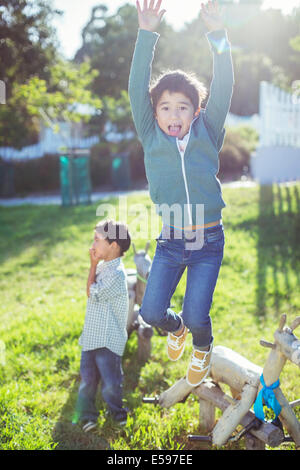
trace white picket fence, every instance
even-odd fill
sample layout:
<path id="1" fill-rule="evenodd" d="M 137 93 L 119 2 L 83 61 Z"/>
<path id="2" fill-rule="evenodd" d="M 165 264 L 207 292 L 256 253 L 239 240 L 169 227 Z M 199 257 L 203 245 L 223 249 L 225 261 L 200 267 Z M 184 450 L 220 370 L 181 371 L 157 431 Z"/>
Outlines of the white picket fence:
<path id="1" fill-rule="evenodd" d="M 31 159 L 40 158 L 47 154 L 62 154 L 62 147 L 84 149 L 88 149 L 99 142 L 99 136 L 93 136 L 85 138 L 73 137 L 59 133 L 55 133 L 51 128 L 45 128 L 41 134 L 41 139 L 37 144 L 26 146 L 21 149 L 16 149 L 12 147 L 0 147 L 0 157 L 6 161 Z"/>
<path id="2" fill-rule="evenodd" d="M 251 173 L 256 180 L 263 184 L 269 184 L 273 182 L 280 182 L 300 179 L 300 101 L 299 97 L 283 90 L 267 82 L 260 82 L 260 137 L 258 149 L 251 157 Z"/>
<path id="3" fill-rule="evenodd" d="M 4 161 L 33 159 L 40 158 L 47 154 L 54 155 L 62 153 L 62 147 L 66 148 L 89 149 L 96 144 L 100 142 L 99 136 L 81 137 L 85 126 L 80 123 L 59 122 L 59 131 L 55 132 L 52 127 L 42 126 L 39 137 L 39 142 L 33 145 L 23 147 L 22 149 L 16 149 L 12 147 L 0 147 L 0 156 Z M 123 140 L 129 140 L 134 137 L 134 133 L 130 131 L 118 133 L 116 129 L 116 126 L 109 122 L 107 122 L 105 126 L 105 141 L 117 143 Z"/>
<path id="4" fill-rule="evenodd" d="M 300 147 L 300 100 L 297 96 L 287 92 L 267 82 L 260 82 L 260 105 L 261 127 L 260 146 L 271 146 L 275 145 L 282 146 Z"/>
<path id="5" fill-rule="evenodd" d="M 225 125 L 230 128 L 234 127 L 249 126 L 253 128 L 259 133 L 260 131 L 260 118 L 259 114 L 255 114 L 248 116 L 241 116 L 233 114 L 229 112 L 226 118 L 226 122 Z"/>

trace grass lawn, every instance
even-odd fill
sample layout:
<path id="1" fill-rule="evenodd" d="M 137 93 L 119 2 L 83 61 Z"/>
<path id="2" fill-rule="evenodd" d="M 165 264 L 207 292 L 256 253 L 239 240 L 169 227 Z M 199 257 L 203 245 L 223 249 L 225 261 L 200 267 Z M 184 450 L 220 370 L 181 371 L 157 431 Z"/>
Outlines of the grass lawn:
<path id="1" fill-rule="evenodd" d="M 0 288 L 1 293 L 0 318 L 0 449 L 173 449 L 198 449 L 200 444 L 187 442 L 187 434 L 201 434 L 198 421 L 199 407 L 196 397 L 191 394 L 185 403 L 179 403 L 168 410 L 142 403 L 143 396 L 153 396 L 160 393 L 185 374 L 191 351 L 191 336 L 183 357 L 177 365 L 168 361 L 166 351 L 166 338 L 155 335 L 152 340 L 152 358 L 144 365 L 137 361 L 137 335 L 133 333 L 127 344 L 122 366 L 125 372 L 124 399 L 131 412 L 126 427 L 116 426 L 105 414 L 106 409 L 99 392 L 98 403 L 100 412 L 98 429 L 94 433 L 84 434 L 79 427 L 71 425 L 79 382 L 80 347 L 77 342 L 84 322 L 86 299 L 86 281 L 89 265 L 88 249 L 91 243 L 96 217 L 97 204 L 67 208 L 52 206 L 24 206 L 0 209 Z M 223 213 L 226 242 L 225 253 L 211 311 L 215 342 L 234 349 L 262 367 L 269 352 L 258 344 L 261 337 L 271 342 L 281 314 L 286 312 L 289 324 L 299 313 L 300 305 L 299 277 L 300 273 L 300 183 L 292 185 L 277 185 L 248 188 L 224 188 L 223 193 L 227 206 Z M 282 390 L 290 402 L 300 397 L 299 369 L 288 361 L 280 378 Z M 186 277 L 184 273 L 171 303 L 180 311 L 184 294 Z M 150 212 L 151 202 L 147 196 L 134 195 L 129 198 L 128 204 L 144 203 Z M 132 248 L 124 258 L 125 267 L 134 268 Z M 243 440 L 225 449 L 243 449 Z M 144 247 L 146 241 L 136 239 L 135 244 L 138 249 Z M 293 444 L 284 443 L 280 449 L 294 449 Z M 154 255 L 155 243 L 152 239 L 150 255 Z M 300 419 L 300 407 L 294 409 Z"/>

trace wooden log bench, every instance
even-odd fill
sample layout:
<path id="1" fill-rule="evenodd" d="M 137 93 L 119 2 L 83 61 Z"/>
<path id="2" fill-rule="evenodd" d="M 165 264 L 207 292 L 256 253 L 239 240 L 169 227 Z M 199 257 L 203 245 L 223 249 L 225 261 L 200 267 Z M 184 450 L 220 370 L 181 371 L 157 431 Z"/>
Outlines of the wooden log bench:
<path id="1" fill-rule="evenodd" d="M 246 428 L 256 418 L 251 409 L 261 388 L 260 378 L 262 373 L 267 386 L 271 385 L 278 379 L 287 359 L 300 367 L 300 342 L 293 333 L 294 329 L 300 324 L 300 317 L 295 318 L 290 327 L 284 327 L 287 317 L 283 315 L 280 320 L 279 328 L 274 333 L 274 344 L 261 339 L 260 345 L 271 349 L 270 353 L 266 360 L 264 368 L 258 366 L 236 352 L 223 346 L 217 346 L 213 348 L 210 375 L 210 379 L 205 380 L 199 387 L 188 386 L 184 376 L 157 398 L 157 402 L 160 406 L 168 408 L 179 402 L 184 401 L 191 392 L 199 398 L 200 410 L 199 416 L 201 424 L 205 431 L 211 434 L 211 443 L 218 446 L 226 445 L 239 424 Z M 285 440 L 283 426 L 286 428 L 297 449 L 300 449 L 300 424 L 292 408 L 299 404 L 299 400 L 289 403 L 285 397 L 280 387 L 273 390 L 281 408 L 279 419 L 282 426 L 278 427 L 271 422 L 262 422 L 258 429 L 251 429 L 245 436 L 247 449 L 262 449 L 267 445 L 271 447 L 277 447 Z M 220 408 L 224 414 L 216 423 L 215 418 L 215 407 Z M 232 396 L 225 394 L 219 384 L 223 383 L 229 386 Z"/>
<path id="2" fill-rule="evenodd" d="M 129 306 L 127 328 L 128 336 L 130 336 L 133 331 L 137 331 L 138 339 L 138 358 L 140 362 L 145 362 L 149 359 L 151 352 L 151 338 L 153 335 L 153 328 L 145 322 L 139 313 L 139 309 L 142 303 L 148 276 L 150 272 L 152 261 L 148 254 L 148 250 L 150 246 L 150 242 L 147 242 L 144 250 L 136 250 L 134 243 L 132 243 L 134 254 L 134 261 L 136 265 L 136 269 L 126 268 L 127 278 L 127 284 L 129 296 Z"/>

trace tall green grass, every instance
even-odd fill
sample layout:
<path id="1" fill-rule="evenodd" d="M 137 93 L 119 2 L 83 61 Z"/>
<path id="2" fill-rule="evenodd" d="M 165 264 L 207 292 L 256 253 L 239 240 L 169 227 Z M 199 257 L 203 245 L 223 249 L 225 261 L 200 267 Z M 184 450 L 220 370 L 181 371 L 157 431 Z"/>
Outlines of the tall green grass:
<path id="1" fill-rule="evenodd" d="M 124 400 L 130 411 L 128 422 L 124 428 L 115 425 L 105 413 L 106 409 L 99 392 L 97 399 L 100 412 L 98 429 L 92 434 L 84 434 L 79 427 L 71 424 L 79 382 L 80 347 L 77 342 L 84 322 L 86 299 L 85 287 L 89 264 L 88 249 L 91 243 L 96 217 L 97 204 L 67 208 L 52 206 L 42 207 L 24 206 L 0 209 L 0 293 L 0 449 L 199 449 L 198 444 L 188 442 L 187 435 L 201 433 L 199 426 L 199 406 L 195 395 L 169 409 L 163 409 L 142 402 L 143 396 L 159 394 L 185 374 L 191 351 L 190 335 L 184 357 L 176 364 L 168 361 L 166 351 L 166 338 L 153 335 L 151 359 L 145 365 L 137 361 L 137 337 L 133 332 L 127 344 L 123 362 L 125 376 L 124 389 Z M 299 240 L 300 226 L 300 183 L 292 185 L 277 185 L 236 189 L 225 188 L 223 192 L 227 207 L 223 213 L 226 241 L 225 253 L 211 311 L 215 343 L 232 348 L 260 366 L 264 365 L 268 351 L 259 345 L 259 339 L 264 338 L 271 341 L 281 314 L 286 312 L 289 323 L 299 314 L 300 300 L 299 278 L 300 256 Z M 288 400 L 294 400 L 300 396 L 299 371 L 295 365 L 287 363 L 281 376 L 281 386 Z M 184 296 L 186 275 L 184 274 L 172 299 L 173 307 L 179 312 Z M 147 196 L 134 195 L 129 197 L 128 204 L 144 203 L 150 212 L 151 203 Z M 131 249 L 124 258 L 125 267 L 134 268 L 133 253 Z M 135 239 L 137 249 L 144 248 L 145 240 Z M 152 239 L 149 255 L 154 255 L 155 243 Z M 242 442 L 224 448 L 244 448 Z M 280 448 L 293 448 L 293 444 L 284 444 Z M 110 203 L 117 204 L 117 199 L 110 199 Z M 299 406 L 295 413 L 300 417 Z"/>

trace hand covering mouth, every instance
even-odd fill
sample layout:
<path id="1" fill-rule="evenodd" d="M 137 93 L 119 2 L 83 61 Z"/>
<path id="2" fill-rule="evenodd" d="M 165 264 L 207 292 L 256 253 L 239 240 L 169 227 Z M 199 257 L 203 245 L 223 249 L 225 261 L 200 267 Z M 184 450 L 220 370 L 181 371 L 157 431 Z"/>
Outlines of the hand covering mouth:
<path id="1" fill-rule="evenodd" d="M 177 137 L 180 133 L 182 126 L 180 125 L 171 125 L 169 126 L 168 127 L 169 133 L 172 137 L 173 136 Z"/>

